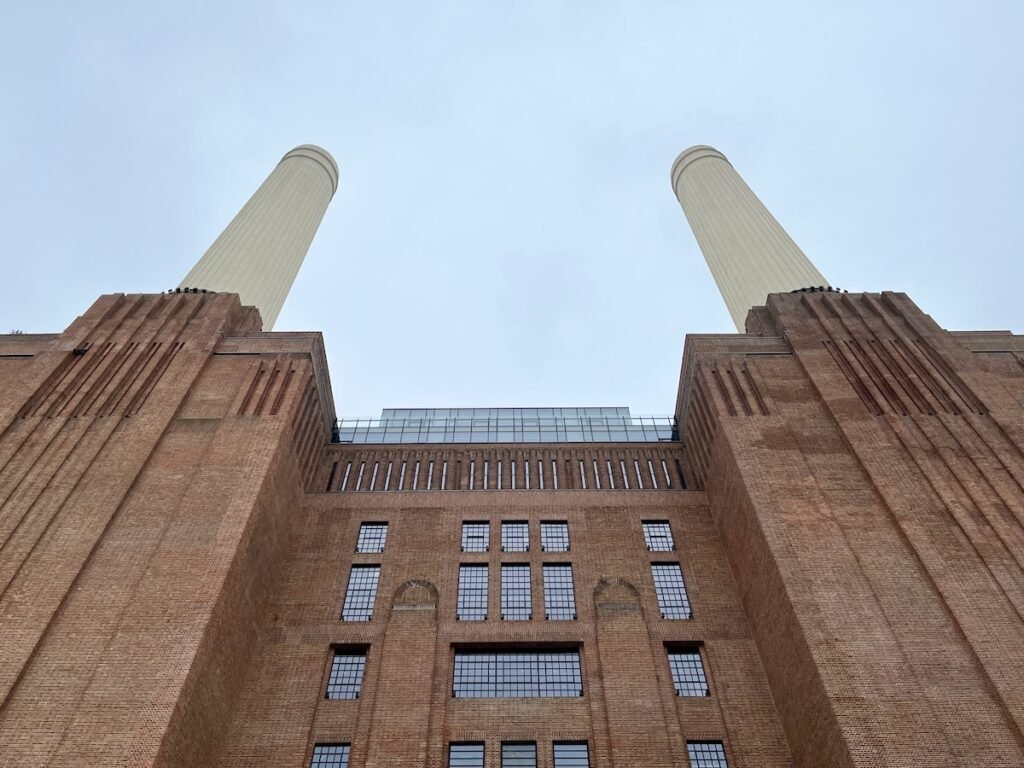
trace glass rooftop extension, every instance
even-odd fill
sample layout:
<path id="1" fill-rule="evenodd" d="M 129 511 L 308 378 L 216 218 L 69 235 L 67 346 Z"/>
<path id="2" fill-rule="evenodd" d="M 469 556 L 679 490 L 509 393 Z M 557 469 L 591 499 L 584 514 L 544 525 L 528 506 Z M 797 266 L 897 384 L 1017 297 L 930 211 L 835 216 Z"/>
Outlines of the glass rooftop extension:
<path id="1" fill-rule="evenodd" d="M 332 441 L 338 443 L 365 444 L 462 443 L 560 443 L 583 442 L 654 442 L 679 440 L 674 417 L 631 416 L 629 408 L 611 407 L 587 407 L 583 408 L 461 408 L 439 409 L 384 409 L 379 419 L 339 419 L 335 425 Z"/>

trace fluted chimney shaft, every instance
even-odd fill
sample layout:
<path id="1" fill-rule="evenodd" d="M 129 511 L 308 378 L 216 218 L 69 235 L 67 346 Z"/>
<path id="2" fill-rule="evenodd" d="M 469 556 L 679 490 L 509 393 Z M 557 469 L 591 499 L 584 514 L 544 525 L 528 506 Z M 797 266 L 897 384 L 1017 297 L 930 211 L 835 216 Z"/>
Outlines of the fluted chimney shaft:
<path id="1" fill-rule="evenodd" d="M 183 280 L 179 287 L 238 293 L 243 305 L 254 305 L 260 310 L 264 331 L 272 329 L 338 184 L 338 168 L 330 153 L 314 145 L 302 145 L 288 152 Z"/>

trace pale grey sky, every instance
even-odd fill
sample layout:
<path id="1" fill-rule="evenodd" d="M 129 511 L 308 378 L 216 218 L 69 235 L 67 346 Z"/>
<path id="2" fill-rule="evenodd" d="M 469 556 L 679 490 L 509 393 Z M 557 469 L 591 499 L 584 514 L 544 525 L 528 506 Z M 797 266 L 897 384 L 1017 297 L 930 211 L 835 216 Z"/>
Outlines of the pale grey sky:
<path id="1" fill-rule="evenodd" d="M 0 162 L 4 241 L 0 331 L 59 332 L 103 292 L 158 292 L 176 284 L 287 150 L 306 141 L 327 147 L 339 162 L 342 182 L 281 316 L 276 330 L 321 330 L 325 334 L 339 416 L 375 416 L 382 407 L 630 405 L 637 414 L 671 413 L 685 333 L 732 331 L 731 323 L 669 186 L 669 167 L 677 152 L 697 142 L 718 146 L 831 282 L 849 290 L 904 290 L 941 324 L 953 329 L 1024 328 L 1018 295 L 1022 280 L 1024 2 L 539 2 L 158 2 L 87 2 L 9 3 L 0 35 Z"/>

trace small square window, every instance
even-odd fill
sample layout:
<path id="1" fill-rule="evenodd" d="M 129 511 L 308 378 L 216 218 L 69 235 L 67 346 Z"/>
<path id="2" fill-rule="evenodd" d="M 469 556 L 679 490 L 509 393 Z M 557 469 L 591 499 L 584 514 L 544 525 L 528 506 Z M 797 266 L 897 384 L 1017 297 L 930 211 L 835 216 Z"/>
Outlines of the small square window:
<path id="1" fill-rule="evenodd" d="M 310 768 L 347 768 L 349 761 L 350 746 L 347 744 L 316 744 L 314 747 Z"/>
<path id="2" fill-rule="evenodd" d="M 569 538 L 568 523 L 563 521 L 557 522 L 541 522 L 541 543 L 542 551 L 551 552 L 564 552 L 569 551 Z"/>
<path id="3" fill-rule="evenodd" d="M 358 553 L 382 553 L 384 550 L 388 529 L 388 523 L 361 523 L 356 551 Z"/>
<path id="4" fill-rule="evenodd" d="M 509 552 L 525 552 L 529 550 L 529 530 L 527 522 L 502 522 L 502 551 Z"/>
<path id="5" fill-rule="evenodd" d="M 462 540 L 461 547 L 463 552 L 486 552 L 489 548 L 489 522 L 464 522 L 462 526 Z"/>
<path id="6" fill-rule="evenodd" d="M 653 551 L 673 551 L 675 547 L 670 525 L 667 521 L 644 521 L 642 525 L 645 541 L 648 550 Z"/>
<path id="7" fill-rule="evenodd" d="M 687 747 L 691 768 L 728 768 L 724 747 L 721 741 L 687 741 Z"/>

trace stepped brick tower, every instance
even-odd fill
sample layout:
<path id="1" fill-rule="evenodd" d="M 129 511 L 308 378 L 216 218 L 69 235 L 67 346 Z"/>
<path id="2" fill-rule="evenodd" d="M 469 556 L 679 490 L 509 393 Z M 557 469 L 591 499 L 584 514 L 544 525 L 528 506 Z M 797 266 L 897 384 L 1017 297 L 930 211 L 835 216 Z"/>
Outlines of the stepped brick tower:
<path id="1" fill-rule="evenodd" d="M 102 296 L 61 334 L 0 336 L 0 766 L 162 766 L 417 768 L 932 768 L 1024 765 L 1024 415 L 1024 340 L 1007 332 L 944 331 L 904 295 L 799 290 L 828 286 L 770 215 L 742 211 L 760 205 L 717 150 L 691 149 L 677 161 L 672 182 L 722 287 L 745 277 L 729 301 L 747 333 L 687 336 L 674 416 L 642 419 L 624 408 L 394 409 L 373 420 L 336 420 L 323 344 L 318 333 L 270 333 L 263 310 L 275 316 L 338 177 L 328 154 L 308 146 L 290 153 L 270 178 L 302 168 L 294 191 L 278 196 L 269 180 L 231 225 L 246 245 L 227 258 L 216 244 L 176 293 Z M 207 282 L 219 262 L 236 270 L 226 283 Z M 247 271 L 248 252 L 262 275 L 279 275 L 263 284 Z"/>

